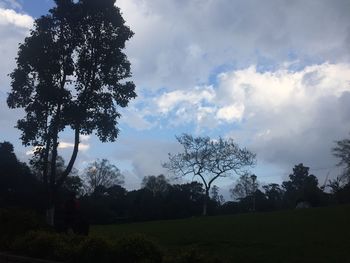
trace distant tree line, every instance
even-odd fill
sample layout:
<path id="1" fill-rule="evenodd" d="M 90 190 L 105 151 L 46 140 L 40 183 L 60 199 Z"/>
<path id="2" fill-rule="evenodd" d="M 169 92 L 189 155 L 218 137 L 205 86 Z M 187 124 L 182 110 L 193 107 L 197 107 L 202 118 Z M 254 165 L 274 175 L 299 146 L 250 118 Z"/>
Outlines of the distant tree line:
<path id="1" fill-rule="evenodd" d="M 93 161 L 84 171 L 83 175 L 79 177 L 77 172 L 73 172 L 67 179 L 59 192 L 56 205 L 58 212 L 56 216 L 59 217 L 60 207 L 72 192 L 76 193 L 79 197 L 82 213 L 92 223 L 97 224 L 152 220 L 182 218 L 194 216 L 199 216 L 203 214 L 203 202 L 206 202 L 208 215 L 212 215 L 242 213 L 256 211 L 273 211 L 283 209 L 295 209 L 299 203 L 303 203 L 312 207 L 348 203 L 350 202 L 350 189 L 349 170 L 347 164 L 343 172 L 337 179 L 329 180 L 326 185 L 320 186 L 316 176 L 309 173 L 309 168 L 301 164 L 295 165 L 289 179 L 280 185 L 275 183 L 263 185 L 259 183 L 258 177 L 248 172 L 241 173 L 230 191 L 233 201 L 225 201 L 216 185 L 212 186 L 208 197 L 205 188 L 202 183 L 196 181 L 180 184 L 173 184 L 163 175 L 152 175 L 144 177 L 140 189 L 128 191 L 123 187 L 123 176 L 117 167 L 112 164 L 106 159 Z M 35 168 L 34 164 L 29 165 L 19 161 L 14 152 L 13 144 L 3 141 L 0 145 L 0 207 L 21 207 L 30 208 L 44 213 L 46 207 L 45 198 L 45 189 L 42 178 Z M 337 155 L 348 150 L 348 145 L 344 146 L 338 142 L 334 150 Z M 57 162 L 57 174 L 65 169 L 64 159 L 59 158 Z M 347 156 L 344 152 L 340 165 L 344 165 Z"/>

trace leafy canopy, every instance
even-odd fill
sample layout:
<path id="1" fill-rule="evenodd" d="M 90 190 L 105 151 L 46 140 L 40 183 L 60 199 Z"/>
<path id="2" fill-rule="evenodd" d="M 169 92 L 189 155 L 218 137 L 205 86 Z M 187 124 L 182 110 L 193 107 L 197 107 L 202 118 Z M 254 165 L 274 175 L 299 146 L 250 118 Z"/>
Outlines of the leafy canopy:
<path id="1" fill-rule="evenodd" d="M 120 116 L 116 106 L 125 107 L 132 98 L 136 97 L 134 84 L 130 81 L 121 82 L 131 76 L 130 64 L 122 50 L 125 46 L 125 42 L 132 37 L 133 33 L 125 24 L 119 10 L 114 4 L 115 0 L 82 0 L 78 1 L 66 0 L 56 0 L 56 7 L 50 10 L 49 14 L 36 20 L 34 27 L 19 49 L 16 68 L 10 75 L 12 79 L 12 88 L 7 101 L 10 108 L 24 108 L 26 115 L 23 119 L 19 120 L 17 126 L 22 132 L 22 140 L 24 144 L 44 145 L 43 141 L 61 131 L 67 126 L 77 129 L 84 134 L 90 134 L 95 130 L 98 137 L 103 141 L 114 141 L 118 135 L 117 120 Z"/>
<path id="2" fill-rule="evenodd" d="M 71 171 L 77 155 L 79 143 L 79 135 L 95 133 L 102 142 L 115 141 L 118 135 L 117 119 L 121 116 L 118 111 L 118 107 L 126 107 L 131 99 L 136 97 L 134 82 L 126 80 L 131 77 L 130 64 L 123 52 L 125 42 L 131 38 L 133 33 L 125 24 L 119 9 L 115 5 L 115 0 L 55 0 L 56 6 L 46 15 L 36 20 L 30 34 L 20 46 L 16 60 L 17 66 L 10 75 L 12 89 L 8 96 L 7 103 L 10 108 L 24 108 L 25 116 L 17 122 L 17 127 L 22 133 L 21 138 L 24 145 L 34 145 L 42 170 L 45 184 L 50 184 L 52 188 L 61 185 Z M 66 168 L 61 177 L 57 180 L 56 169 L 57 150 L 59 143 L 59 133 L 69 127 L 74 130 L 74 146 L 72 156 Z"/>

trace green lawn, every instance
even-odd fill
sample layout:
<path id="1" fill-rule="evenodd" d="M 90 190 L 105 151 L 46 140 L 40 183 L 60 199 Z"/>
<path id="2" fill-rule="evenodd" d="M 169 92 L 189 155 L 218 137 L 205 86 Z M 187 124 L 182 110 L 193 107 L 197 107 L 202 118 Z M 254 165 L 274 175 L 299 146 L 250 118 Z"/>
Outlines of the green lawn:
<path id="1" fill-rule="evenodd" d="M 201 217 L 180 220 L 158 221 L 117 225 L 97 226 L 92 227 L 92 234 L 105 236 L 111 238 L 116 238 L 133 233 L 139 233 L 144 234 L 153 240 L 170 253 L 175 253 L 180 249 L 193 247 L 209 255 L 223 259 L 227 262 L 350 262 L 350 206 L 340 206 L 336 207 L 322 208 L 265 213 L 247 214 L 228 216 Z"/>

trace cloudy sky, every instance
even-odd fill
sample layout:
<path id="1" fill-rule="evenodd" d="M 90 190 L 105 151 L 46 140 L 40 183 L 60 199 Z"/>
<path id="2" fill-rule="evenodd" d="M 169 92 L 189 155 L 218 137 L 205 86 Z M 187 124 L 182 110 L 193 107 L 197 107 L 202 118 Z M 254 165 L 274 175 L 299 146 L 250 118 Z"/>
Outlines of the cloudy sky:
<path id="1" fill-rule="evenodd" d="M 144 175 L 166 173 L 160 164 L 167 160 L 167 153 L 181 150 L 174 137 L 184 132 L 199 135 L 232 137 L 242 146 L 246 146 L 257 154 L 257 166 L 253 169 L 261 182 L 280 182 L 287 178 L 294 165 L 302 162 L 311 168 L 311 172 L 318 176 L 322 185 L 326 175 L 333 177 L 337 176 L 336 161 L 332 156 L 331 149 L 335 141 L 350 136 L 350 0 L 266 0 L 117 0 L 118 4 L 128 25 L 136 34 L 127 44 L 126 52 L 132 64 L 133 79 L 137 87 L 138 97 L 126 108 L 120 121 L 121 134 L 117 142 L 102 144 L 94 135 L 83 137 L 76 167 L 81 169 L 89 162 L 97 158 L 107 158 L 124 171 L 127 189 L 138 188 Z M 7 140 L 13 143 L 20 158 L 26 161 L 32 149 L 22 147 L 18 139 L 20 134 L 14 127 L 17 119 L 24 114 L 19 110 L 7 109 L 6 97 L 10 87 L 8 75 L 13 68 L 18 45 L 29 32 L 34 19 L 47 12 L 54 2 L 50 0 L 0 0 L 0 141 Z M 72 149 L 72 134 L 68 131 L 61 135 L 60 154 L 68 158 Z M 232 181 L 223 181 L 217 184 L 223 189 Z"/>

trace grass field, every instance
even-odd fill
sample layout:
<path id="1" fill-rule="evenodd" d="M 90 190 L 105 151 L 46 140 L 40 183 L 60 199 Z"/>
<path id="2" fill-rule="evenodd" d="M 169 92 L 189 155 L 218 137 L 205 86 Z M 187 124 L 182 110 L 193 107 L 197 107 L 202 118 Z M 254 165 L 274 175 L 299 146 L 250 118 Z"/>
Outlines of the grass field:
<path id="1" fill-rule="evenodd" d="M 222 259 L 226 262 L 350 262 L 350 206 L 333 207 L 265 213 L 246 214 L 227 216 L 202 217 L 178 220 L 160 221 L 116 225 L 96 226 L 92 227 L 92 234 L 112 238 L 120 237 L 134 233 L 144 234 L 156 242 L 164 249 L 170 253 L 174 253 L 185 248 L 195 248 L 208 255 Z"/>

